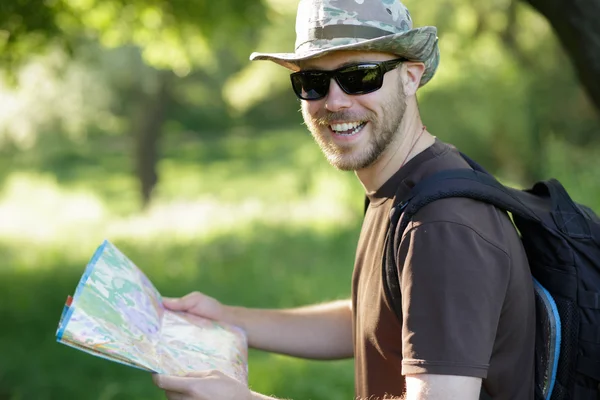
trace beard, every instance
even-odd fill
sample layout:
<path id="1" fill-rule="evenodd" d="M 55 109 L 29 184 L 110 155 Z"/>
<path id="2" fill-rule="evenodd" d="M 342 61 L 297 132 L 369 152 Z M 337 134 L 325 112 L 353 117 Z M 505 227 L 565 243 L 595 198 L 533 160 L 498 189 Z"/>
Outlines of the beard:
<path id="1" fill-rule="evenodd" d="M 346 171 L 354 171 L 363 169 L 375 163 L 395 139 L 396 134 L 405 114 L 406 106 L 406 99 L 402 85 L 391 99 L 382 106 L 382 115 L 378 116 L 373 111 L 366 111 L 363 115 L 344 111 L 332 112 L 324 110 L 316 115 L 311 115 L 303 102 L 302 113 L 306 125 L 328 161 L 335 168 Z M 334 143 L 329 130 L 329 126 L 332 121 L 367 121 L 371 132 L 367 143 L 359 148 L 355 145 L 349 145 L 345 146 Z"/>

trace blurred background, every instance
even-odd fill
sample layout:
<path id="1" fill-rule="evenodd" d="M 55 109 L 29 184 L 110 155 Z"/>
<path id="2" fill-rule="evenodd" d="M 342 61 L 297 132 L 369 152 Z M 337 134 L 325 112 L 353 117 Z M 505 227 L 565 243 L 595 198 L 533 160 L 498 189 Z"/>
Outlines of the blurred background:
<path id="1" fill-rule="evenodd" d="M 95 248 L 107 237 L 148 275 L 163 295 L 178 296 L 197 289 L 230 304 L 264 307 L 287 307 L 348 297 L 355 248 L 361 223 L 363 192 L 353 174 L 336 171 L 325 162 L 304 126 L 285 70 L 269 62 L 249 63 L 250 52 L 293 50 L 296 0 L 20 0 L 0 3 L 0 322 L 0 399 L 162 399 L 147 373 L 99 359 L 57 343 L 54 335 L 66 296 L 72 294 Z M 438 26 L 442 60 L 438 74 L 419 94 L 422 116 L 430 131 L 472 156 L 505 182 L 523 188 L 542 178 L 558 177 L 577 200 L 600 212 L 600 68 L 597 62 L 600 1 L 561 7 L 562 0 L 405 0 L 417 24 Z M 284 398 L 339 400 L 353 398 L 353 361 L 312 362 L 254 352 L 250 353 L 250 384 L 254 390 Z"/>

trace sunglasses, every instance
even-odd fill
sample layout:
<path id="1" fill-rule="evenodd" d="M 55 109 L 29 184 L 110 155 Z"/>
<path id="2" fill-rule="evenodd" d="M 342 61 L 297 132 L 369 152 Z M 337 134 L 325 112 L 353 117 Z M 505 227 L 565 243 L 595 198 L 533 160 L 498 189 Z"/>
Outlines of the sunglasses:
<path id="1" fill-rule="evenodd" d="M 306 70 L 297 72 L 290 74 L 293 89 L 298 98 L 305 100 L 318 100 L 324 98 L 328 93 L 330 84 L 332 77 L 336 81 L 338 85 L 346 94 L 353 95 L 359 95 L 374 92 L 382 87 L 384 74 L 398 67 L 404 61 L 408 60 L 404 58 L 400 58 L 386 61 L 358 63 L 329 71 L 319 70 Z"/>

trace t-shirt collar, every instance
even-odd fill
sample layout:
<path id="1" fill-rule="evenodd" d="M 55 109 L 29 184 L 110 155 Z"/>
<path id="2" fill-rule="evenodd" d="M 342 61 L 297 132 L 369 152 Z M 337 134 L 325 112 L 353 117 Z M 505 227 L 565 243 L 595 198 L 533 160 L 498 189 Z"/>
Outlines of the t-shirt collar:
<path id="1" fill-rule="evenodd" d="M 434 144 L 421 152 L 411 159 L 402 167 L 397 171 L 378 189 L 371 192 L 367 192 L 367 196 L 372 205 L 375 205 L 381 203 L 390 198 L 397 197 L 402 197 L 408 194 L 412 187 L 405 182 L 406 178 L 410 177 L 422 164 L 436 157 L 439 153 L 440 148 L 444 145 L 436 138 Z"/>

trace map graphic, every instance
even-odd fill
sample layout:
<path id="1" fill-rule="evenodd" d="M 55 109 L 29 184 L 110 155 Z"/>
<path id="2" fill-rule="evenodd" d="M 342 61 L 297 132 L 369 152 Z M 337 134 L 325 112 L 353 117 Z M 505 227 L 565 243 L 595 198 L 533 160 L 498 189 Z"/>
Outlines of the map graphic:
<path id="1" fill-rule="evenodd" d="M 247 339 L 243 330 L 235 326 L 165 309 L 160 294 L 143 272 L 111 243 L 105 240 L 96 251 L 86 268 L 73 296 L 69 296 L 62 313 L 56 335 L 58 342 L 106 359 L 152 372 L 173 375 L 184 375 L 191 372 L 216 369 L 247 384 L 248 371 L 247 362 Z"/>

